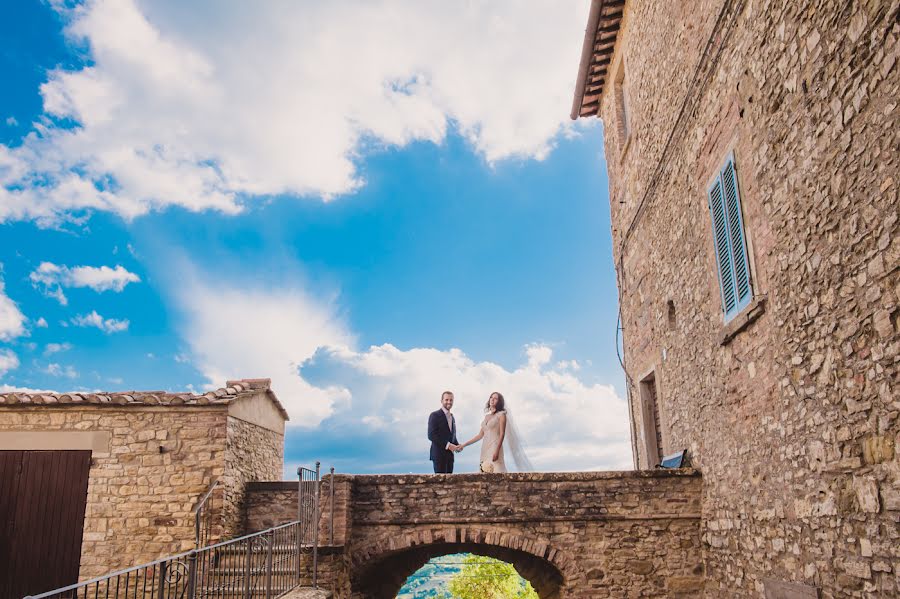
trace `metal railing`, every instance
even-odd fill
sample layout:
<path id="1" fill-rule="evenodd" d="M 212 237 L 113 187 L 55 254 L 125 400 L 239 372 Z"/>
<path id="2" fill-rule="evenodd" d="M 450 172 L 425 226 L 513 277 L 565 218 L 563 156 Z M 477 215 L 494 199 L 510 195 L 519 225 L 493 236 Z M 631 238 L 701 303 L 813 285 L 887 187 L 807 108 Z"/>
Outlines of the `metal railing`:
<path id="1" fill-rule="evenodd" d="M 214 514 L 214 507 L 213 492 L 218 485 L 218 479 L 212 483 L 207 491 L 199 501 L 194 509 L 195 523 L 195 548 L 199 548 L 207 546 L 213 538 Z"/>
<path id="2" fill-rule="evenodd" d="M 317 586 L 320 475 L 318 461 L 315 470 L 298 468 L 299 483 L 298 520 L 241 537 L 171 556 L 26 598 L 31 599 L 157 599 L 273 599 L 297 587 L 303 579 L 302 556 L 306 550 L 312 552 L 311 576 L 313 587 Z M 203 518 L 197 516 L 195 520 L 195 531 L 198 539 L 203 538 L 200 532 Z M 198 515 L 213 489 L 213 485 L 198 507 Z"/>
<path id="3" fill-rule="evenodd" d="M 168 557 L 25 599 L 130 599 L 272 599 L 296 587 L 299 582 L 299 571 L 294 567 L 301 549 L 297 543 L 300 521 L 290 523 L 192 551 Z"/>

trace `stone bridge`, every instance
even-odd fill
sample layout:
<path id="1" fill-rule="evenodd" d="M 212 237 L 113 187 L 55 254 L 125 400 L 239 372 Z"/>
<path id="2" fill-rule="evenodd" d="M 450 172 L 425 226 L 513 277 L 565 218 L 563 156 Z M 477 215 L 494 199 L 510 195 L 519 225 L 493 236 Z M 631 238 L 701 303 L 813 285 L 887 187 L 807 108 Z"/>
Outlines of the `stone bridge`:
<path id="1" fill-rule="evenodd" d="M 701 552 L 701 477 L 693 470 L 670 471 L 429 475 L 337 475 L 334 479 L 334 539 L 331 543 L 331 479 L 326 476 L 322 489 L 320 580 L 340 598 L 393 599 L 408 576 L 434 557 L 463 552 L 498 558 L 514 565 L 521 575 L 530 581 L 541 598 L 591 599 L 599 597 L 688 597 L 701 595 L 704 576 Z M 294 519 L 297 505 L 296 482 L 250 483 L 245 502 L 245 526 L 252 531 Z"/>

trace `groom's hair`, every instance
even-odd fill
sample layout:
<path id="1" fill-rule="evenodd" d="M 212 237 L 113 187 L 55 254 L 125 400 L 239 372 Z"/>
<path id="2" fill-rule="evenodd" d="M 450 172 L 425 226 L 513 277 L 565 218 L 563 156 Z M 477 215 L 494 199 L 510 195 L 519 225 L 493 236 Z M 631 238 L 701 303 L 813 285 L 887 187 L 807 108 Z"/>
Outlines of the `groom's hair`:
<path id="1" fill-rule="evenodd" d="M 448 394 L 453 395 L 453 392 L 448 390 L 449 391 L 446 391 L 442 392 L 441 396 L 441 400 Z"/>
<path id="2" fill-rule="evenodd" d="M 486 404 L 485 409 L 488 410 L 490 406 L 490 397 L 496 394 L 497 398 L 496 411 L 499 412 L 505 411 L 505 402 L 504 398 L 502 394 L 498 392 L 492 392 L 490 396 L 488 401 Z"/>

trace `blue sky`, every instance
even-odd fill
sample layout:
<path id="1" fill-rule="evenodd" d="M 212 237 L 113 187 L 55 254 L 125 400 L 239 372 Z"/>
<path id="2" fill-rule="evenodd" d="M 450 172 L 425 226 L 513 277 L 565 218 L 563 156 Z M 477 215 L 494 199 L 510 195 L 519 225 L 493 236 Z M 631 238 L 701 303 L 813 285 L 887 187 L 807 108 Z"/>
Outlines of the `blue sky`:
<path id="1" fill-rule="evenodd" d="M 318 459 L 345 472 L 428 472 L 425 421 L 444 388 L 455 389 L 462 436 L 476 433 L 483 401 L 493 389 L 505 392 L 539 469 L 618 468 L 630 465 L 622 375 L 615 354 L 616 301 L 601 124 L 570 124 L 568 112 L 587 4 L 560 11 L 553 3 L 535 2 L 532 16 L 513 3 L 473 3 L 461 14 L 441 14 L 441 5 L 410 4 L 400 15 L 366 2 L 354 11 L 311 3 L 276 3 L 248 17 L 240 3 L 226 3 L 212 20 L 203 20 L 212 6 L 95 2 L 63 8 L 26 3 L 1 8 L 0 183 L 0 384 L 8 389 L 105 390 L 133 389 L 202 390 L 231 378 L 267 376 L 293 418 L 286 440 L 286 469 Z M 382 31 L 356 38 L 363 48 L 333 48 L 332 41 L 374 19 L 386 18 Z M 342 51 L 358 57 L 365 73 L 337 77 L 346 66 Z M 538 54 L 524 40 L 538 30 L 548 46 Z M 474 470 L 478 451 L 466 450 L 458 468 Z M 318 34 L 304 38 L 282 28 L 285 21 Z M 455 43 L 455 56 L 440 52 L 442 35 Z M 427 32 L 400 42 L 392 29 Z M 218 43 L 226 36 L 241 53 Z"/>

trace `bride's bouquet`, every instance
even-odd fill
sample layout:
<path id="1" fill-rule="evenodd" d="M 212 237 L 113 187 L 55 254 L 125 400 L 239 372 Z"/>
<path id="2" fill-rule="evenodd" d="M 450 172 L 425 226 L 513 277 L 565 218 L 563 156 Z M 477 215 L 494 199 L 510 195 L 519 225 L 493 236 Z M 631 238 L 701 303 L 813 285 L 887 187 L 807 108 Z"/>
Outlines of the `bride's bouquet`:
<path id="1" fill-rule="evenodd" d="M 481 462 L 480 466 L 481 472 L 486 473 L 494 473 L 494 466 L 492 462 L 486 460 Z"/>

